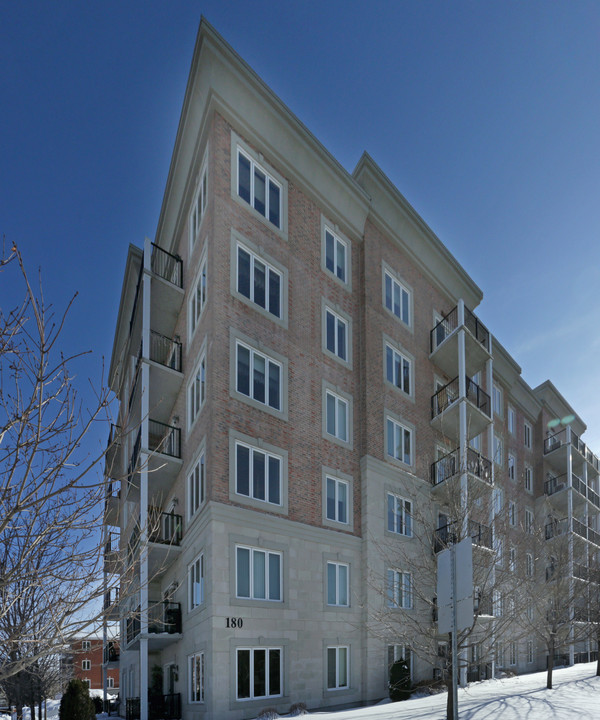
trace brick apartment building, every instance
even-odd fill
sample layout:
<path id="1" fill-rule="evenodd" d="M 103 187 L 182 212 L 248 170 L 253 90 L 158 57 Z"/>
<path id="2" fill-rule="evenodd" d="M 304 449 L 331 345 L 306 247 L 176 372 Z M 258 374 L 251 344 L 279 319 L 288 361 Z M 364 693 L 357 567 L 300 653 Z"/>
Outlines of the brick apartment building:
<path id="1" fill-rule="evenodd" d="M 86 639 L 77 639 L 72 642 L 70 652 L 70 657 L 72 668 L 72 676 L 80 679 L 85 682 L 90 690 L 104 690 L 104 675 L 106 675 L 106 686 L 109 693 L 117 693 L 119 685 L 119 670 L 117 665 L 104 668 L 104 640 L 99 638 L 88 638 Z M 119 645 L 113 642 L 112 646 L 116 647 Z"/>
<path id="2" fill-rule="evenodd" d="M 373 701 L 386 696 L 389 663 L 402 654 L 410 663 L 413 680 L 430 679 L 443 670 L 444 638 L 435 638 L 435 552 L 463 535 L 473 538 L 475 566 L 492 568 L 494 578 L 544 573 L 524 549 L 535 528 L 548 524 L 547 541 L 568 538 L 570 587 L 598 560 L 598 460 L 579 438 L 586 426 L 550 381 L 530 389 L 515 361 L 474 315 L 483 293 L 366 153 L 350 175 L 208 24 L 201 22 L 155 240 L 129 248 L 110 368 L 110 382 L 121 403 L 107 458 L 106 577 L 121 573 L 121 600 L 116 607 L 121 620 L 120 697 L 127 717 L 250 718 L 269 705 L 284 713 L 297 701 L 314 708 Z M 485 676 L 499 667 L 524 672 L 545 667 L 547 651 L 534 636 L 500 629 L 502 597 L 495 589 L 493 598 L 477 597 L 482 642 L 473 642 L 464 672 Z M 592 657 L 597 646 L 573 630 L 560 651 L 570 663 Z M 146 693 L 162 677 L 161 707 Z M 428 625 L 428 651 L 417 628 Z"/>

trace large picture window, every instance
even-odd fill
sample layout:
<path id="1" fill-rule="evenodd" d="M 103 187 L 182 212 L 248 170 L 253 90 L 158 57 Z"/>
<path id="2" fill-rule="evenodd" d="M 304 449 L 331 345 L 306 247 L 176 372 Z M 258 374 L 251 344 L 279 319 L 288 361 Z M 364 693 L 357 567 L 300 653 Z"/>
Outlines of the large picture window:
<path id="1" fill-rule="evenodd" d="M 391 493 L 387 493 L 387 530 L 391 532 L 409 537 L 412 537 L 412 502 L 402 498 Z"/>
<path id="2" fill-rule="evenodd" d="M 236 546 L 236 597 L 257 600 L 282 601 L 282 581 L 281 570 L 282 558 L 281 553 L 249 547 Z"/>
<path id="3" fill-rule="evenodd" d="M 204 601 L 204 555 L 200 554 L 189 567 L 188 573 L 189 593 L 189 609 L 190 611 L 201 605 Z"/>
<path id="4" fill-rule="evenodd" d="M 188 477 L 188 490 L 189 514 L 191 518 L 200 508 L 204 502 L 205 498 L 205 454 L 203 452 L 198 459 Z"/>
<path id="5" fill-rule="evenodd" d="M 236 388 L 238 392 L 258 402 L 277 410 L 281 410 L 281 398 L 282 368 L 280 363 L 248 346 L 237 341 L 236 346 Z"/>
<path id="6" fill-rule="evenodd" d="M 282 459 L 278 456 L 258 449 L 244 443 L 236 442 L 235 449 L 236 475 L 236 493 L 254 499 L 277 505 L 281 504 Z"/>
<path id="7" fill-rule="evenodd" d="M 406 325 L 410 326 L 410 302 L 411 296 L 409 290 L 388 272 L 384 272 L 384 289 L 385 307 Z"/>
<path id="8" fill-rule="evenodd" d="M 402 354 L 395 348 L 386 343 L 386 380 L 407 394 L 411 394 L 411 363 L 409 359 Z"/>
<path id="9" fill-rule="evenodd" d="M 349 687 L 349 648 L 346 646 L 327 647 L 327 690 L 335 690 Z"/>
<path id="10" fill-rule="evenodd" d="M 237 291 L 257 305 L 278 318 L 282 317 L 282 276 L 280 272 L 241 245 L 237 246 Z"/>
<path id="11" fill-rule="evenodd" d="M 349 603 L 348 583 L 349 579 L 349 569 L 347 564 L 327 562 L 327 604 L 330 606 L 338 606 L 347 607 Z"/>
<path id="12" fill-rule="evenodd" d="M 246 700 L 270 697 L 276 697 L 282 695 L 282 648 L 239 648 L 237 652 L 237 700 Z"/>
<path id="13" fill-rule="evenodd" d="M 412 589 L 411 574 L 407 572 L 403 572 L 398 570 L 388 569 L 387 574 L 387 599 L 388 607 L 395 608 L 412 609 Z"/>
<path id="14" fill-rule="evenodd" d="M 274 178 L 251 158 L 238 148 L 238 195 L 255 209 L 261 215 L 271 222 L 276 228 L 281 228 L 281 186 Z"/>
<path id="15" fill-rule="evenodd" d="M 343 283 L 347 283 L 348 267 L 348 249 L 346 243 L 328 228 L 324 229 L 325 236 L 325 268 Z"/>
<path id="16" fill-rule="evenodd" d="M 348 483 L 342 480 L 331 477 L 326 477 L 326 519 L 347 524 L 348 522 Z"/>
<path id="17" fill-rule="evenodd" d="M 398 422 L 388 417 L 386 426 L 387 434 L 387 454 L 393 458 L 408 465 L 412 465 L 412 431 Z"/>
<path id="18" fill-rule="evenodd" d="M 330 391 L 326 391 L 325 407 L 326 409 L 326 433 L 344 442 L 348 442 L 349 438 L 348 428 L 349 416 L 347 400 L 335 394 Z"/>

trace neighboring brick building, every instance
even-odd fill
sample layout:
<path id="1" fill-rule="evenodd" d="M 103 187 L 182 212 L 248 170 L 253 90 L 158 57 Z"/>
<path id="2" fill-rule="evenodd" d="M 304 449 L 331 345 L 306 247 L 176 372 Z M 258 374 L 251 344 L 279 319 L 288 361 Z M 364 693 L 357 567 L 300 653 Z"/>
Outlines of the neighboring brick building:
<path id="1" fill-rule="evenodd" d="M 103 672 L 103 640 L 96 638 L 76 639 L 71 646 L 72 675 L 87 683 L 90 690 L 102 690 L 104 681 Z M 112 667 L 106 668 L 107 686 L 108 691 L 112 693 L 118 693 L 119 675 L 118 665 L 115 663 Z"/>
<path id="2" fill-rule="evenodd" d="M 297 701 L 313 708 L 377 700 L 386 695 L 389 663 L 404 654 L 415 680 L 433 678 L 443 670 L 444 638 L 435 637 L 435 552 L 462 536 L 472 537 L 477 568 L 491 568 L 495 583 L 530 570 L 524 549 L 533 536 L 533 518 L 564 513 L 571 548 L 582 542 L 589 565 L 597 554 L 598 460 L 578 439 L 586 426 L 549 381 L 532 390 L 521 377 L 520 368 L 471 311 L 483 300 L 480 289 L 366 153 L 349 175 L 204 20 L 199 32 L 155 241 L 129 248 L 110 370 L 110 382 L 121 403 L 105 470 L 112 481 L 106 503 L 107 575 L 122 571 L 120 685 L 123 713 L 149 718 L 147 687 L 152 687 L 151 710 L 169 718 L 249 718 L 270 705 L 285 713 Z M 465 658 L 465 674 L 480 677 L 493 671 L 491 662 L 522 672 L 544 667 L 546 652 L 529 636 L 501 633 L 503 596 L 477 586 L 477 632 Z M 566 652 L 570 662 L 588 657 L 596 648 L 573 634 Z M 550 475 L 565 474 L 564 485 L 544 483 Z M 578 582 L 571 552 L 570 578 Z"/>

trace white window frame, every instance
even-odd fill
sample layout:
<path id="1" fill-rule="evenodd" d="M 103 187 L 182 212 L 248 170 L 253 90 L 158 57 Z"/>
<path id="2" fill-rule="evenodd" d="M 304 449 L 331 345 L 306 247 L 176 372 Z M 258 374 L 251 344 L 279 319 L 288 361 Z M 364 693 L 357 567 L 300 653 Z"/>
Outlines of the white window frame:
<path id="1" fill-rule="evenodd" d="M 497 515 L 501 512 L 504 506 L 504 489 L 496 486 L 493 490 L 493 504 L 494 514 Z"/>
<path id="2" fill-rule="evenodd" d="M 350 324 L 347 318 L 342 317 L 339 313 L 333 310 L 327 303 L 324 308 L 324 316 L 323 320 L 324 324 L 323 333 L 324 347 L 328 354 L 340 360 L 345 364 L 349 364 L 349 350 Z M 328 316 L 332 317 L 334 328 L 334 338 L 333 348 L 329 347 L 329 340 L 328 327 L 329 325 Z M 339 337 L 339 330 L 340 326 L 344 326 L 344 337 L 343 348 L 340 348 Z M 341 349 L 344 354 L 339 354 Z"/>
<path id="3" fill-rule="evenodd" d="M 327 661 L 326 668 L 326 686 L 328 691 L 334 691 L 348 688 L 350 685 L 350 647 L 341 645 L 343 646 L 328 646 L 326 652 Z M 329 681 L 330 673 L 330 664 L 333 658 L 335 665 L 335 684 L 331 685 Z M 340 655 L 345 656 L 345 677 L 341 677 Z M 336 651 L 333 653 L 330 651 Z"/>
<path id="4" fill-rule="evenodd" d="M 350 510 L 349 506 L 352 501 L 350 494 L 350 483 L 343 479 L 327 474 L 325 478 L 325 488 L 326 492 L 325 499 L 325 514 L 326 518 L 329 522 L 333 522 L 345 525 L 349 525 Z M 340 487 L 345 489 L 344 519 L 340 519 L 340 508 L 339 506 L 342 501 L 340 497 Z M 334 506 L 333 513 L 330 515 L 329 500 L 329 488 L 334 487 Z"/>
<path id="5" fill-rule="evenodd" d="M 248 205 L 257 214 L 278 230 L 283 230 L 284 222 L 284 185 L 274 177 L 273 173 L 267 170 L 264 165 L 256 161 L 251 154 L 244 150 L 238 145 L 236 149 L 236 194 L 242 202 Z M 240 159 L 242 156 L 250 165 L 249 173 L 250 177 L 249 198 L 245 198 L 240 192 Z M 265 195 L 264 199 L 265 213 L 261 212 L 256 206 L 255 177 L 257 172 L 264 176 L 265 186 Z M 273 185 L 278 191 L 278 223 L 271 219 L 271 210 L 270 185 Z"/>
<path id="6" fill-rule="evenodd" d="M 91 670 L 91 661 L 88 659 L 83 659 L 82 662 L 82 669 L 83 671 L 87 671 Z"/>
<path id="7" fill-rule="evenodd" d="M 188 702 L 191 704 L 197 704 L 204 703 L 205 697 L 205 657 L 204 652 L 196 652 L 188 657 Z"/>
<path id="8" fill-rule="evenodd" d="M 534 530 L 534 514 L 532 510 L 527 507 L 524 512 L 525 513 L 524 518 L 524 528 L 526 533 L 532 534 Z"/>
<path id="9" fill-rule="evenodd" d="M 237 241 L 235 249 L 235 289 L 238 295 L 246 299 L 250 305 L 260 308 L 263 312 L 270 316 L 279 320 L 283 320 L 284 284 L 286 279 L 283 272 L 270 263 L 243 243 Z M 240 288 L 240 250 L 249 256 L 249 274 L 248 281 L 250 294 L 246 295 Z M 265 305 L 261 305 L 256 299 L 256 264 L 258 263 L 264 267 L 264 283 Z M 272 276 L 277 276 L 279 280 L 279 300 L 277 312 L 271 311 L 270 294 Z"/>
<path id="10" fill-rule="evenodd" d="M 532 553 L 526 553 L 526 577 L 534 577 L 534 559 Z"/>
<path id="11" fill-rule="evenodd" d="M 262 647 L 240 647 L 236 648 L 235 680 L 236 690 L 236 701 L 242 702 L 273 697 L 281 697 L 283 693 L 283 647 Z M 249 697 L 240 697 L 239 680 L 239 662 L 240 652 L 248 652 L 250 661 L 249 674 Z M 255 695 L 254 692 L 255 683 L 254 679 L 255 661 L 255 653 L 264 651 L 265 655 L 264 676 L 265 695 Z M 270 693 L 270 666 L 272 659 L 271 653 L 279 652 L 279 693 Z"/>
<path id="12" fill-rule="evenodd" d="M 350 569 L 349 564 L 330 561 L 326 562 L 326 602 L 328 607 L 350 607 L 349 588 L 349 583 Z M 333 581 L 333 588 L 331 584 L 330 567 L 333 571 L 334 576 Z M 330 590 L 333 590 L 334 602 L 330 601 Z"/>
<path id="13" fill-rule="evenodd" d="M 493 413 L 499 417 L 503 417 L 503 392 L 501 387 L 494 383 L 492 390 L 492 401 Z"/>
<path id="14" fill-rule="evenodd" d="M 514 436 L 516 433 L 516 411 L 510 404 L 507 409 L 507 428 L 509 433 Z"/>
<path id="15" fill-rule="evenodd" d="M 412 467 L 415 449 L 414 446 L 414 430 L 390 415 L 386 415 L 386 456 L 404 465 Z M 401 443 L 402 451 L 400 458 L 395 451 L 398 447 L 397 438 L 401 438 Z M 409 445 L 408 460 L 406 450 L 406 442 L 407 436 Z M 394 452 L 389 452 L 391 448 Z"/>
<path id="16" fill-rule="evenodd" d="M 235 549 L 235 573 L 236 595 L 238 599 L 250 600 L 262 602 L 283 602 L 283 554 L 279 551 L 275 551 L 263 548 L 257 548 L 245 545 L 236 544 Z M 240 595 L 240 577 L 239 550 L 248 551 L 248 568 L 249 574 L 248 581 L 249 595 Z M 257 596 L 257 592 L 255 576 L 255 563 L 254 559 L 256 555 L 264 555 L 264 591 L 265 597 Z M 278 597 L 269 597 L 275 589 L 276 585 L 271 586 L 270 569 L 270 561 L 271 557 L 278 557 L 279 570 Z"/>
<path id="17" fill-rule="evenodd" d="M 89 651 L 91 648 L 91 641 L 87 640 L 83 640 L 82 643 L 82 650 L 85 651 Z"/>
<path id="18" fill-rule="evenodd" d="M 410 647 L 404 644 L 403 645 L 395 644 L 396 645 L 390 644 L 387 648 L 388 676 L 391 667 L 395 662 L 401 659 L 405 660 L 408 665 L 411 681 L 413 677 L 413 654 Z"/>
<path id="19" fill-rule="evenodd" d="M 412 309 L 413 301 L 411 289 L 389 268 L 384 268 L 382 293 L 383 297 L 383 305 L 390 314 L 408 328 L 412 328 Z M 399 312 L 396 314 L 396 307 L 395 298 L 397 294 L 399 297 Z M 388 284 L 391 291 L 388 305 Z M 406 297 L 406 305 L 404 302 L 404 297 Z"/>
<path id="20" fill-rule="evenodd" d="M 191 208 L 189 219 L 189 239 L 190 255 L 196 243 L 202 223 L 206 213 L 208 194 L 208 179 L 207 181 L 208 169 L 207 158 L 205 155 L 198 177 L 198 182 Z"/>
<path id="21" fill-rule="evenodd" d="M 202 409 L 205 403 L 206 397 L 206 351 L 203 349 L 189 381 L 187 388 L 188 420 L 188 431 L 192 428 Z"/>
<path id="22" fill-rule="evenodd" d="M 280 455 L 255 446 L 247 442 L 235 440 L 234 447 L 235 494 L 239 496 L 268 504 L 275 505 L 281 508 L 283 501 L 283 484 L 284 458 Z M 239 485 L 238 456 L 238 448 L 244 448 L 248 450 L 248 494 L 241 492 Z M 254 471 L 255 466 L 254 455 L 260 455 L 264 456 L 264 467 L 265 471 L 264 484 L 264 497 L 260 497 L 255 494 Z M 271 493 L 271 465 L 270 460 L 277 460 L 279 469 L 277 482 L 278 488 L 278 503 L 270 499 Z"/>
<path id="23" fill-rule="evenodd" d="M 276 412 L 282 412 L 284 399 L 283 396 L 283 381 L 284 367 L 282 363 L 264 352 L 260 352 L 250 345 L 236 338 L 235 369 L 235 384 L 236 392 L 245 397 Z M 265 363 L 264 378 L 264 385 L 265 401 L 258 399 L 254 396 L 254 384 L 253 377 L 255 370 L 255 361 L 257 357 L 262 359 Z M 245 393 L 239 386 L 239 357 L 240 347 L 249 352 L 249 365 L 248 388 L 249 392 Z M 271 366 L 277 367 L 279 372 L 279 405 L 271 405 L 269 401 L 269 378 Z"/>
<path id="24" fill-rule="evenodd" d="M 188 474 L 187 480 L 188 486 L 188 519 L 191 519 L 201 508 L 204 504 L 206 497 L 206 454 L 204 448 L 194 463 L 192 470 Z"/>
<path id="25" fill-rule="evenodd" d="M 350 416 L 352 409 L 351 403 L 348 398 L 341 395 L 328 388 L 325 389 L 324 409 L 325 413 L 324 424 L 325 433 L 328 438 L 334 438 L 340 442 L 346 444 L 350 444 L 351 440 L 350 435 L 350 426 L 351 428 Z M 333 417 L 330 413 L 333 408 Z"/>
<path id="26" fill-rule="evenodd" d="M 192 287 L 192 291 L 188 303 L 188 328 L 190 341 L 193 336 L 199 324 L 207 302 L 207 254 L 204 252 L 200 262 L 199 270 Z"/>
<path id="27" fill-rule="evenodd" d="M 202 552 L 195 558 L 193 562 L 188 565 L 188 613 L 201 606 L 204 602 L 205 582 L 205 564 L 204 553 Z"/>
<path id="28" fill-rule="evenodd" d="M 413 537 L 412 501 L 406 499 L 394 493 L 388 492 L 386 499 L 386 510 L 387 518 L 386 527 L 388 532 L 404 536 L 409 538 Z"/>
<path id="29" fill-rule="evenodd" d="M 509 666 L 516 666 L 517 664 L 518 652 L 517 641 L 511 641 L 509 648 Z"/>
<path id="30" fill-rule="evenodd" d="M 498 466 L 503 466 L 504 456 L 504 447 L 502 438 L 496 434 L 494 434 L 493 439 L 493 460 Z"/>
<path id="31" fill-rule="evenodd" d="M 524 422 L 524 447 L 528 449 L 532 449 L 532 437 L 533 429 L 531 424 L 526 420 Z"/>
<path id="32" fill-rule="evenodd" d="M 390 608 L 395 608 L 408 610 L 413 608 L 413 596 L 412 573 L 388 567 L 386 581 L 386 590 L 387 606 Z"/>
<path id="33" fill-rule="evenodd" d="M 349 243 L 327 224 L 323 223 L 322 259 L 322 266 L 325 272 L 334 278 L 340 283 L 347 286 L 350 281 L 350 256 Z M 329 259 L 327 249 L 330 237 L 333 250 L 333 267 L 330 267 Z M 340 247 L 343 251 L 343 268 L 338 264 Z"/>
<path id="34" fill-rule="evenodd" d="M 107 675 L 107 687 L 108 689 L 112 689 L 115 687 L 114 684 L 114 677 Z"/>
<path id="35" fill-rule="evenodd" d="M 389 342 L 384 342 L 384 377 L 386 382 L 410 397 L 413 395 L 413 362 L 411 358 L 397 347 Z"/>
<path id="36" fill-rule="evenodd" d="M 513 453 L 508 453 L 507 460 L 507 472 L 509 480 L 514 482 L 516 477 L 516 457 Z"/>
<path id="37" fill-rule="evenodd" d="M 495 556 L 495 562 L 496 566 L 501 567 L 504 565 L 504 543 L 503 538 L 496 534 L 494 538 L 493 545 Z"/>
<path id="38" fill-rule="evenodd" d="M 527 493 L 533 494 L 533 469 L 531 465 L 525 464 L 524 469 L 524 487 Z"/>

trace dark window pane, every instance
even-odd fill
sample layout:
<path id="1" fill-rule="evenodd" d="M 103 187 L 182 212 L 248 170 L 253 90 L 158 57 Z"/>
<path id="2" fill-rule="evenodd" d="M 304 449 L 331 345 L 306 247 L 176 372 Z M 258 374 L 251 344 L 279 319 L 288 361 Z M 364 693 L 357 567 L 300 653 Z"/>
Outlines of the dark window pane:
<path id="1" fill-rule="evenodd" d="M 253 398 L 258 401 L 264 403 L 265 401 L 265 358 L 255 353 L 253 361 Z"/>
<path id="2" fill-rule="evenodd" d="M 280 228 L 280 188 L 274 183 L 269 180 L 269 219 L 276 227 Z"/>
<path id="3" fill-rule="evenodd" d="M 327 563 L 327 601 L 329 605 L 335 605 L 337 602 L 337 580 L 336 565 L 332 563 Z"/>
<path id="4" fill-rule="evenodd" d="M 269 457 L 268 465 L 269 477 L 269 494 L 268 498 L 269 502 L 276 504 L 280 504 L 280 459 L 273 457 Z"/>
<path id="5" fill-rule="evenodd" d="M 327 392 L 326 397 L 326 432 L 332 435 L 335 435 L 336 427 L 336 401 L 334 396 Z"/>
<path id="6" fill-rule="evenodd" d="M 269 572 L 269 589 L 268 596 L 270 600 L 274 600 L 276 601 L 281 600 L 281 589 L 280 566 L 280 556 L 272 553 L 268 556 Z"/>
<path id="7" fill-rule="evenodd" d="M 250 395 L 250 350 L 238 344 L 237 373 L 237 388 L 239 392 L 248 396 Z"/>
<path id="8" fill-rule="evenodd" d="M 264 308 L 266 307 L 265 298 L 265 279 L 266 269 L 263 263 L 255 259 L 254 264 L 254 302 Z"/>
<path id="9" fill-rule="evenodd" d="M 250 551 L 246 548 L 237 548 L 237 593 L 238 597 L 250 598 Z"/>
<path id="10" fill-rule="evenodd" d="M 393 306 L 392 303 L 392 282 L 390 276 L 386 274 L 385 277 L 385 301 L 386 307 L 391 311 Z"/>
<path id="11" fill-rule="evenodd" d="M 241 248 L 238 248 L 238 291 L 249 299 L 250 297 L 250 255 Z"/>
<path id="12" fill-rule="evenodd" d="M 249 203 L 250 203 L 250 162 L 246 157 L 239 153 L 238 189 L 239 196 Z"/>
<path id="13" fill-rule="evenodd" d="M 237 658 L 238 662 L 237 673 L 237 698 L 250 698 L 250 650 L 238 650 Z"/>
<path id="14" fill-rule="evenodd" d="M 269 650 L 269 695 L 281 695 L 281 651 L 278 649 Z"/>
<path id="15" fill-rule="evenodd" d="M 344 283 L 346 280 L 346 275 L 345 246 L 341 242 L 337 242 L 336 252 L 337 258 L 337 275 Z"/>
<path id="16" fill-rule="evenodd" d="M 338 355 L 342 360 L 346 360 L 346 327 L 345 323 L 338 321 L 338 343 L 337 341 L 338 349 Z"/>
<path id="17" fill-rule="evenodd" d="M 266 651 L 262 649 L 254 650 L 254 697 L 264 697 L 266 694 Z"/>
<path id="18" fill-rule="evenodd" d="M 237 461 L 236 465 L 237 475 L 237 493 L 249 496 L 250 492 L 249 485 L 249 448 L 239 445 L 237 447 Z"/>
<path id="19" fill-rule="evenodd" d="M 327 349 L 334 354 L 335 350 L 335 318 L 330 312 L 326 312 L 326 335 Z"/>
<path id="20" fill-rule="evenodd" d="M 265 194 L 265 175 L 255 167 L 254 178 L 254 207 L 260 214 L 264 216 L 266 211 L 265 204 L 266 199 Z"/>
<path id="21" fill-rule="evenodd" d="M 335 507 L 335 481 L 329 477 L 327 480 L 327 489 L 326 510 L 327 518 L 331 520 L 336 520 Z"/>
<path id="22" fill-rule="evenodd" d="M 330 272 L 335 273 L 335 261 L 334 254 L 335 256 L 334 240 L 333 236 L 327 230 L 325 234 L 326 267 Z"/>
<path id="23" fill-rule="evenodd" d="M 265 500 L 265 456 L 262 452 L 253 451 L 253 497 L 260 500 Z"/>
<path id="24" fill-rule="evenodd" d="M 278 410 L 281 409 L 280 388 L 280 367 L 274 363 L 269 363 L 269 400 L 268 405 Z"/>
<path id="25" fill-rule="evenodd" d="M 281 317 L 280 282 L 280 278 L 279 274 L 271 270 L 269 272 L 269 312 L 270 312 L 277 317 Z"/>
<path id="26" fill-rule="evenodd" d="M 337 684 L 336 659 L 336 648 L 328 648 L 327 653 L 327 666 L 328 664 L 327 673 L 327 687 L 331 689 L 336 688 Z"/>
<path id="27" fill-rule="evenodd" d="M 410 393 L 410 365 L 408 361 L 404 359 L 403 362 L 403 388 L 405 392 Z"/>
<path id="28" fill-rule="evenodd" d="M 394 354 L 392 350 L 389 346 L 386 346 L 386 377 L 389 382 L 393 384 L 394 382 Z"/>
<path id="29" fill-rule="evenodd" d="M 409 298 L 408 293 L 403 290 L 402 293 L 402 320 L 407 324 L 409 324 Z"/>

